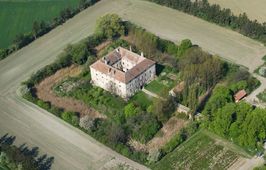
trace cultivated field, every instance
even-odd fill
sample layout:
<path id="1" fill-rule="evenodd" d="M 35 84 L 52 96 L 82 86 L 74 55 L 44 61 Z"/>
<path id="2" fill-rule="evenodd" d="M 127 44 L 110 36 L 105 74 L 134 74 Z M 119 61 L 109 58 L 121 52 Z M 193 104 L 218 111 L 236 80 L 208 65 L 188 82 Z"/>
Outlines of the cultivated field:
<path id="1" fill-rule="evenodd" d="M 226 144 L 222 144 L 221 142 L 214 139 L 204 132 L 200 131 L 193 136 L 186 142 L 167 155 L 160 161 L 154 165 L 154 169 L 189 169 L 193 170 L 204 169 L 227 169 L 238 160 L 241 156 L 230 148 L 227 148 Z"/>
<path id="2" fill-rule="evenodd" d="M 253 0 L 255 1 L 245 0 L 207 0 L 212 4 L 218 4 L 223 8 L 230 8 L 234 14 L 239 15 L 237 14 L 243 13 L 245 12 L 248 16 L 250 19 L 255 20 L 255 19 L 262 23 L 265 22 L 266 22 L 266 9 L 265 11 L 266 1 L 264 0 Z"/>
<path id="3" fill-rule="evenodd" d="M 30 146 L 39 146 L 41 152 L 55 157 L 54 169 L 89 169 L 100 169 L 110 162 L 115 158 L 128 163 L 134 167 L 140 169 L 146 168 L 112 151 L 89 136 L 65 123 L 42 109 L 22 99 L 17 95 L 16 91 L 22 81 L 27 79 L 33 72 L 54 61 L 56 57 L 68 44 L 77 42 L 93 33 L 96 20 L 99 16 L 112 12 L 119 13 L 124 19 L 128 19 L 163 37 L 177 42 L 182 39 L 189 38 L 195 43 L 212 52 L 245 65 L 251 68 L 257 67 L 260 62 L 261 53 L 266 53 L 266 49 L 255 41 L 244 37 L 237 33 L 217 26 L 177 11 L 144 1 L 134 0 L 103 0 L 94 6 L 87 9 L 73 18 L 44 36 L 18 51 L 0 62 L 0 136 L 8 132 L 11 135 L 15 135 L 17 143 L 21 144 L 25 142 Z"/>
<path id="4" fill-rule="evenodd" d="M 15 37 L 20 33 L 26 33 L 31 31 L 33 22 L 36 21 L 51 21 L 55 17 L 59 15 L 61 10 L 67 7 L 74 7 L 78 5 L 78 0 L 34 0 L 0 0 L 0 48 L 4 48 L 11 44 Z"/>

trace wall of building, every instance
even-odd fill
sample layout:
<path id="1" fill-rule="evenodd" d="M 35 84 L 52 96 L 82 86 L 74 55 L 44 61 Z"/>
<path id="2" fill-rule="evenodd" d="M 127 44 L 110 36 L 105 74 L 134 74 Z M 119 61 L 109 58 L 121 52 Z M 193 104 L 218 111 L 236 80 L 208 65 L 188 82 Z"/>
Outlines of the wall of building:
<path id="1" fill-rule="evenodd" d="M 126 59 L 127 58 L 123 58 L 122 57 L 121 62 L 123 69 L 124 73 L 125 72 L 134 67 L 135 65 L 136 67 L 136 63 Z"/>
<path id="2" fill-rule="evenodd" d="M 108 75 L 102 73 L 92 68 L 91 69 L 91 79 L 93 84 L 102 88 L 106 90 L 117 94 L 121 96 L 122 97 L 127 97 L 126 90 L 126 84 L 119 81 L 118 81 L 112 77 Z"/>
<path id="3" fill-rule="evenodd" d="M 126 85 L 126 89 L 127 97 L 129 97 L 133 95 L 142 88 L 143 88 L 143 86 L 151 81 L 155 78 L 156 74 L 156 68 L 154 64 L 153 66 L 152 66 L 140 75 L 134 79 Z"/>
<path id="4" fill-rule="evenodd" d="M 93 84 L 102 88 L 108 91 L 115 93 L 120 96 L 124 98 L 127 98 L 132 96 L 133 95 L 142 88 L 143 88 L 143 86 L 151 81 L 155 78 L 156 74 L 156 69 L 154 64 L 153 66 L 152 66 L 144 72 L 134 79 L 127 84 L 118 81 L 109 75 L 104 74 L 92 68 L 91 69 L 91 77 Z"/>

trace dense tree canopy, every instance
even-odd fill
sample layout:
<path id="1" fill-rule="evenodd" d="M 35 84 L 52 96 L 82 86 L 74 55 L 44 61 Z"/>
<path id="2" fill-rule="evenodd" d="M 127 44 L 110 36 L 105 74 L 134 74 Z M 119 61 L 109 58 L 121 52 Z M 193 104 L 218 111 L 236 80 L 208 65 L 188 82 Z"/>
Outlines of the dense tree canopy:
<path id="1" fill-rule="evenodd" d="M 107 38 L 111 39 L 125 34 L 125 28 L 121 18 L 116 14 L 106 14 L 97 20 L 96 31 L 97 34 L 105 36 Z"/>
<path id="2" fill-rule="evenodd" d="M 184 104 L 189 106 L 194 112 L 197 107 L 198 101 L 198 97 L 203 94 L 208 90 L 215 86 L 218 82 L 223 76 L 223 66 L 224 68 L 222 61 L 218 57 L 212 56 L 207 53 L 203 52 L 200 48 L 195 47 L 186 51 L 182 56 L 178 64 L 178 67 L 180 71 L 182 80 L 185 82 L 185 88 L 181 97 Z"/>
<path id="3" fill-rule="evenodd" d="M 236 103 L 228 103 L 224 106 L 213 113 L 213 120 L 210 124 L 210 129 L 216 133 L 227 138 L 231 139 L 235 142 L 247 148 L 252 149 L 258 148 L 261 149 L 263 143 L 266 138 L 266 110 L 262 109 L 255 109 L 248 104 L 244 103 L 234 104 Z"/>

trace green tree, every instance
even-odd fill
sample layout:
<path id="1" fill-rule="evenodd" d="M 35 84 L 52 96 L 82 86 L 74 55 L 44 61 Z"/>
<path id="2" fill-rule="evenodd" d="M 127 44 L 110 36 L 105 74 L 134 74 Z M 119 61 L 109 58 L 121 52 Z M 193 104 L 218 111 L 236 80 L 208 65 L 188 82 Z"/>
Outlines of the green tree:
<path id="1" fill-rule="evenodd" d="M 67 122 L 71 123 L 72 121 L 72 115 L 75 113 L 72 112 L 66 111 L 61 114 L 62 119 L 66 121 Z"/>
<path id="2" fill-rule="evenodd" d="M 236 105 L 234 103 L 231 103 L 227 104 L 216 112 L 214 114 L 214 120 L 211 124 L 210 128 L 216 133 L 222 136 L 227 137 L 229 135 L 229 131 L 230 127 L 234 120 L 233 118 L 236 113 Z"/>
<path id="3" fill-rule="evenodd" d="M 174 99 L 170 96 L 169 95 L 166 99 L 166 100 L 161 99 L 157 98 L 154 99 L 153 108 L 153 110 L 152 108 L 154 114 L 155 114 L 159 121 L 166 122 L 172 115 L 176 108 Z"/>
<path id="4" fill-rule="evenodd" d="M 204 111 L 203 109 L 203 114 L 207 115 L 211 119 L 214 112 L 216 112 L 219 108 L 223 107 L 226 103 L 229 103 L 233 101 L 233 99 L 231 91 L 227 88 L 223 86 L 217 86 L 213 91 L 212 95 L 205 106 Z"/>
<path id="5" fill-rule="evenodd" d="M 134 116 L 141 112 L 141 109 L 137 107 L 132 103 L 130 103 L 126 105 L 124 109 L 124 113 L 126 118 Z"/>
<path id="6" fill-rule="evenodd" d="M 98 34 L 106 37 L 107 38 L 111 39 L 125 34 L 125 28 L 123 24 L 122 19 L 116 14 L 106 14 L 97 20 L 96 29 L 96 34 Z"/>
<path id="7" fill-rule="evenodd" d="M 177 57 L 181 57 L 185 52 L 186 50 L 192 47 L 192 42 L 188 39 L 184 39 L 184 41 L 183 39 L 178 47 Z"/>

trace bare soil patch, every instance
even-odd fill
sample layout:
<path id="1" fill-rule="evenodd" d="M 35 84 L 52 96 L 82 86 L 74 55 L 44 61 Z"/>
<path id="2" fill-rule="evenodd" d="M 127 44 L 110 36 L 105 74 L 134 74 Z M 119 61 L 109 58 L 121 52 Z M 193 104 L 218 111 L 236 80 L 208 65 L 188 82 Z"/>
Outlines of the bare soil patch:
<path id="1" fill-rule="evenodd" d="M 143 144 L 137 141 L 132 139 L 130 142 L 130 144 L 135 150 L 140 151 L 148 152 L 155 149 L 159 149 L 163 147 L 167 142 L 169 142 L 172 137 L 177 134 L 180 130 L 186 126 L 188 122 L 187 120 L 179 119 L 176 117 L 172 117 L 166 122 L 154 138 L 150 140 L 147 144 Z"/>
<path id="2" fill-rule="evenodd" d="M 86 104 L 80 101 L 67 97 L 60 97 L 54 94 L 52 87 L 57 83 L 58 83 L 65 78 L 69 76 L 69 77 L 73 77 L 79 75 L 82 71 L 81 66 L 72 65 L 72 66 L 65 68 L 62 69 L 58 71 L 53 75 L 46 78 L 42 81 L 36 86 L 36 90 L 37 90 L 36 94 L 39 99 L 46 101 L 48 101 L 53 105 L 57 107 L 65 109 L 66 111 L 70 111 L 80 113 L 80 116 L 88 115 L 94 118 L 105 118 L 105 116 L 101 114 L 92 108 L 87 106 Z"/>

